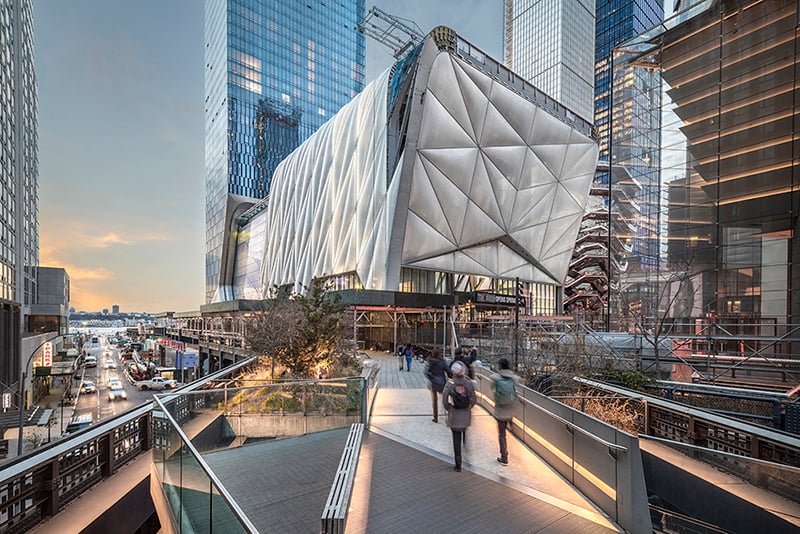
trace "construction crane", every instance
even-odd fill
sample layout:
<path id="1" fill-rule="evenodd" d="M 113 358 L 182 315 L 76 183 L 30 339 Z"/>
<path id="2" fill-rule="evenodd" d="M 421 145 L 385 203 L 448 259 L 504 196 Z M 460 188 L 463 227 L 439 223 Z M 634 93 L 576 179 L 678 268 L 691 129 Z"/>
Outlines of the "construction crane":
<path id="1" fill-rule="evenodd" d="M 398 59 L 422 40 L 423 32 L 415 22 L 398 18 L 374 6 L 369 11 L 367 15 L 358 25 L 359 31 L 381 43 L 390 49 L 395 59 Z"/>

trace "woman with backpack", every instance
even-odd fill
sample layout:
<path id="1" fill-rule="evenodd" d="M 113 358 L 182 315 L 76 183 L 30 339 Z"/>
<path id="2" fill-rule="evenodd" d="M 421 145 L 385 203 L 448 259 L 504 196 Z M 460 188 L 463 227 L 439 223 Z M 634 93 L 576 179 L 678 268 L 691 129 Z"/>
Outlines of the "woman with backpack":
<path id="1" fill-rule="evenodd" d="M 501 358 L 498 362 L 498 372 L 491 376 L 493 396 L 495 407 L 495 415 L 498 425 L 498 433 L 500 452 L 500 456 L 496 460 L 503 465 L 508 465 L 508 453 L 506 432 L 507 428 L 513 417 L 514 402 L 517 398 L 517 387 L 520 381 L 519 377 L 510 369 L 510 365 L 507 358 Z"/>
<path id="2" fill-rule="evenodd" d="M 411 370 L 411 366 L 414 356 L 414 350 L 410 344 L 406 344 L 405 353 L 405 359 L 407 367 L 407 371 L 410 372 Z M 402 369 L 402 361 L 401 363 L 401 371 Z"/>
<path id="3" fill-rule="evenodd" d="M 471 421 L 471 410 L 477 399 L 473 382 L 466 377 L 467 371 L 466 365 L 460 361 L 454 361 L 451 366 L 452 378 L 444 387 L 442 394 L 442 401 L 446 416 L 447 423 L 451 430 L 453 442 L 455 464 L 453 469 L 460 473 L 462 462 L 462 444 L 465 440 L 465 432 Z"/>
<path id="4" fill-rule="evenodd" d="M 438 423 L 438 394 L 442 393 L 443 389 L 451 374 L 450 370 L 438 349 L 434 349 L 428 359 L 426 371 L 426 375 L 430 383 L 432 399 L 433 417 L 432 422 Z"/>

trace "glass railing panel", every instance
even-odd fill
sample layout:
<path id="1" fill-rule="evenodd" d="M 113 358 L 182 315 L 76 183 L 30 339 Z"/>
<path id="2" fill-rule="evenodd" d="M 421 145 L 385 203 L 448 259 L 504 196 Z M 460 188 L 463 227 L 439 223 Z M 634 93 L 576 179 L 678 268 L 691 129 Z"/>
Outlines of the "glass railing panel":
<path id="1" fill-rule="evenodd" d="M 159 395 L 154 411 L 155 428 L 153 457 L 166 499 L 172 511 L 176 529 L 182 532 L 247 532 L 252 526 L 247 517 L 228 493 L 209 465 L 214 459 L 213 453 L 264 441 L 298 436 L 338 428 L 347 428 L 353 423 L 363 422 L 365 409 L 368 405 L 366 379 L 355 377 L 346 379 L 274 383 L 254 383 L 250 381 L 233 387 L 177 392 Z"/>
<path id="2" fill-rule="evenodd" d="M 176 516 L 182 533 L 213 533 L 211 525 L 212 494 L 210 477 L 203 469 L 197 460 L 186 447 L 181 447 L 180 461 L 181 467 L 180 502 L 182 514 Z"/>
<path id="3" fill-rule="evenodd" d="M 346 427 L 353 423 L 362 422 L 362 411 L 365 404 L 364 379 L 358 378 L 313 382 L 298 382 L 244 386 L 191 392 L 163 397 L 169 415 L 185 413 L 180 406 L 191 406 L 180 424 L 180 428 L 199 452 L 204 454 L 252 442 L 296 436 L 323 430 Z"/>
<path id="4" fill-rule="evenodd" d="M 181 490 L 182 484 L 182 458 L 185 454 L 182 440 L 174 424 L 167 416 L 164 410 L 158 409 L 154 411 L 154 438 L 153 457 L 156 464 L 156 471 L 160 479 L 165 498 L 173 513 L 173 517 L 179 518 L 183 515 Z"/>
<path id="5" fill-rule="evenodd" d="M 225 501 L 217 487 L 212 484 L 211 489 L 211 504 L 210 508 L 211 528 L 212 533 L 236 534 L 249 532 L 243 526 L 231 508 Z"/>

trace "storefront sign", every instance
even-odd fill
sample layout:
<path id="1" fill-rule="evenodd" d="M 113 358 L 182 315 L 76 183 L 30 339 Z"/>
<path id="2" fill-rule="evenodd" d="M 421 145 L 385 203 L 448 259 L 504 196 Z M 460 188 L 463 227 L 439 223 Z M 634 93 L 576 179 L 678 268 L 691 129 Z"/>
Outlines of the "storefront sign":
<path id="1" fill-rule="evenodd" d="M 516 304 L 517 298 L 513 295 L 506 295 L 482 292 L 475 292 L 473 300 L 476 304 L 487 304 L 498 305 L 513 306 Z M 522 307 L 524 304 L 524 298 L 520 297 L 518 302 Z"/>

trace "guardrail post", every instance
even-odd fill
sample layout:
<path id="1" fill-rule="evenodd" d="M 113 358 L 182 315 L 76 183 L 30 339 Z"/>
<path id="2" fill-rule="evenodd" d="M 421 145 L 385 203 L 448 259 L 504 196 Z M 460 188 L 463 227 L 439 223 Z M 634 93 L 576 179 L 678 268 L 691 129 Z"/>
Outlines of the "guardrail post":
<path id="1" fill-rule="evenodd" d="M 367 381 L 364 377 L 360 377 L 361 395 L 361 423 L 366 426 L 367 424 L 368 396 L 369 390 L 368 392 Z"/>
<path id="2" fill-rule="evenodd" d="M 59 508 L 59 490 L 58 486 L 59 474 L 59 462 L 57 457 L 51 460 L 48 478 L 48 496 L 42 508 L 43 514 L 47 517 L 53 516 Z"/>
<path id="3" fill-rule="evenodd" d="M 114 455 L 113 430 L 104 435 L 98 440 L 98 444 L 101 467 L 101 472 L 103 477 L 110 477 L 114 472 Z"/>
<path id="4" fill-rule="evenodd" d="M 152 411 L 139 420 L 139 434 L 142 451 L 146 451 L 151 449 L 153 445 L 152 426 L 153 422 Z"/>

